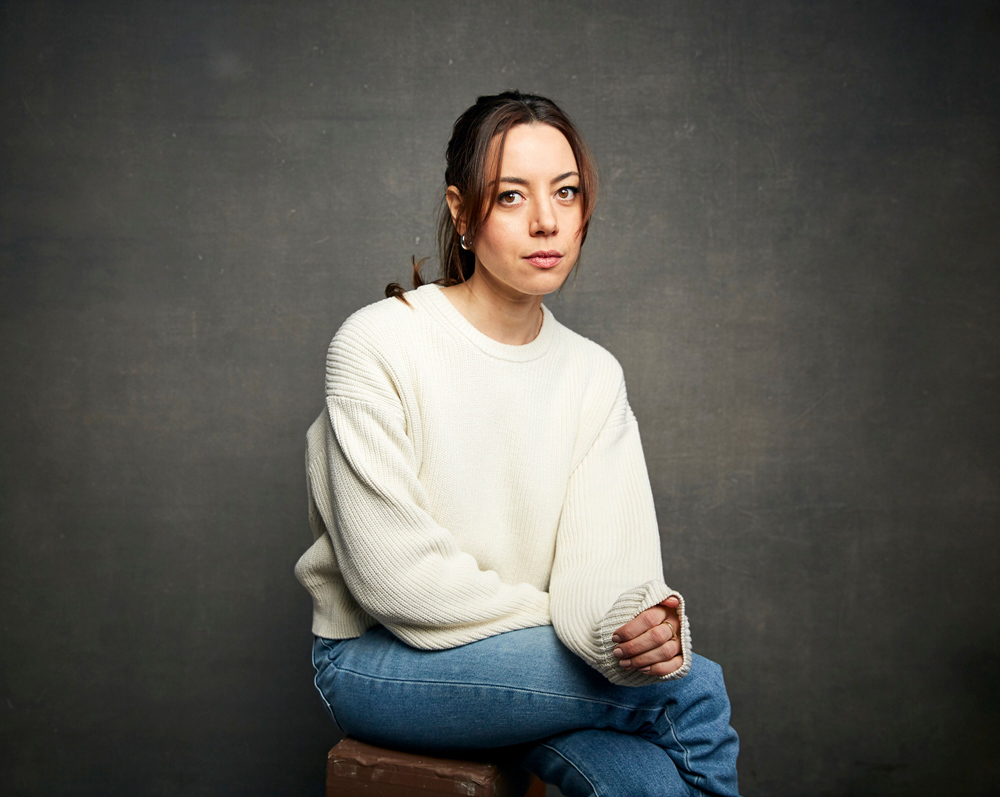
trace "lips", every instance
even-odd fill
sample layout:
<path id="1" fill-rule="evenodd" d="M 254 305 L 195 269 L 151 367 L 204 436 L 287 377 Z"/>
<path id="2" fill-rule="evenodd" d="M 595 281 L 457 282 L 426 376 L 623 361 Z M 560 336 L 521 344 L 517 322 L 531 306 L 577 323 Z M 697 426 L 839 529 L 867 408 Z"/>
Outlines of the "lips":
<path id="1" fill-rule="evenodd" d="M 562 255 L 558 250 L 547 250 L 545 251 L 537 251 L 524 258 L 537 267 L 542 268 L 551 268 L 560 262 Z"/>

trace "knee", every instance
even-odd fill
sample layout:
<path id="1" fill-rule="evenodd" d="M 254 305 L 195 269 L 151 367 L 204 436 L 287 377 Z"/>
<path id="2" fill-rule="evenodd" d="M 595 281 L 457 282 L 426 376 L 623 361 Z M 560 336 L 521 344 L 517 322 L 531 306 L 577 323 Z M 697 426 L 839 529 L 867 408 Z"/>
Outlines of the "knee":
<path id="1" fill-rule="evenodd" d="M 693 678 L 698 682 L 703 683 L 707 686 L 725 693 L 725 686 L 722 667 L 712 660 L 693 652 L 691 662 L 691 667 L 688 675 L 684 680 Z"/>
<path id="2" fill-rule="evenodd" d="M 667 705 L 672 705 L 682 713 L 697 716 L 729 719 L 731 708 L 721 668 L 716 662 L 693 653 L 691 667 L 687 676 L 682 679 L 664 682 L 667 692 Z"/>

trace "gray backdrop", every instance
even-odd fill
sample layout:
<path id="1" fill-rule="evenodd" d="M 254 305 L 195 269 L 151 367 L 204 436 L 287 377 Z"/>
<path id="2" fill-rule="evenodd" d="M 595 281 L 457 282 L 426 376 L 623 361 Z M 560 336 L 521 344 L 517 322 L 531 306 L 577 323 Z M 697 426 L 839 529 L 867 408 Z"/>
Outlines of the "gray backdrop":
<path id="1" fill-rule="evenodd" d="M 668 579 L 689 599 L 696 649 L 724 664 L 743 747 L 740 775 L 746 795 L 984 795 L 998 788 L 998 423 L 999 12 L 995 3 L 791 1 L 721 2 L 66 2 L 2 3 L 2 218 L 0 230 L 2 720 L 2 791 L 14 794 L 320 794 L 325 751 L 337 738 L 311 685 L 309 601 L 291 571 L 308 542 L 303 465 L 304 429 L 321 408 L 324 349 L 342 319 L 408 273 L 410 255 L 429 256 L 449 125 L 480 94 L 516 87 L 549 95 L 564 105 L 590 139 L 605 189 L 577 279 L 547 303 L 561 321 L 616 353 L 624 367 L 657 501 Z"/>

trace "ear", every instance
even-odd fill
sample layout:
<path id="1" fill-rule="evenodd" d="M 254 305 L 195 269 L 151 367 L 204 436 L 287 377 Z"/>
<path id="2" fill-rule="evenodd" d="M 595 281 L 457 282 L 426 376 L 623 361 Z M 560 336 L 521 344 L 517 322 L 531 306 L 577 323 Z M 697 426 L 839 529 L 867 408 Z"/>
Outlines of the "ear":
<path id="1" fill-rule="evenodd" d="M 445 197 L 453 222 L 456 226 L 457 231 L 460 236 L 464 233 L 464 223 L 461 230 L 458 228 L 459 222 L 459 218 L 462 208 L 462 201 L 461 194 L 457 188 L 452 185 L 447 188 Z"/>

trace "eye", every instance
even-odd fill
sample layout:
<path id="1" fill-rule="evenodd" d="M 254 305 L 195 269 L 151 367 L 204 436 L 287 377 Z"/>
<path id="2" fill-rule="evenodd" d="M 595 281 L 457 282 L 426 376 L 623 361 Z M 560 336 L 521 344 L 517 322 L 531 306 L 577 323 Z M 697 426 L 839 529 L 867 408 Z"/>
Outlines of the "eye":
<path id="1" fill-rule="evenodd" d="M 507 191 L 499 195 L 497 201 L 501 206 L 510 207 L 517 205 L 523 198 L 519 191 Z"/>
<path id="2" fill-rule="evenodd" d="M 579 188 L 576 186 L 564 186 L 557 190 L 556 195 L 557 198 L 564 201 L 572 201 L 579 193 Z"/>

